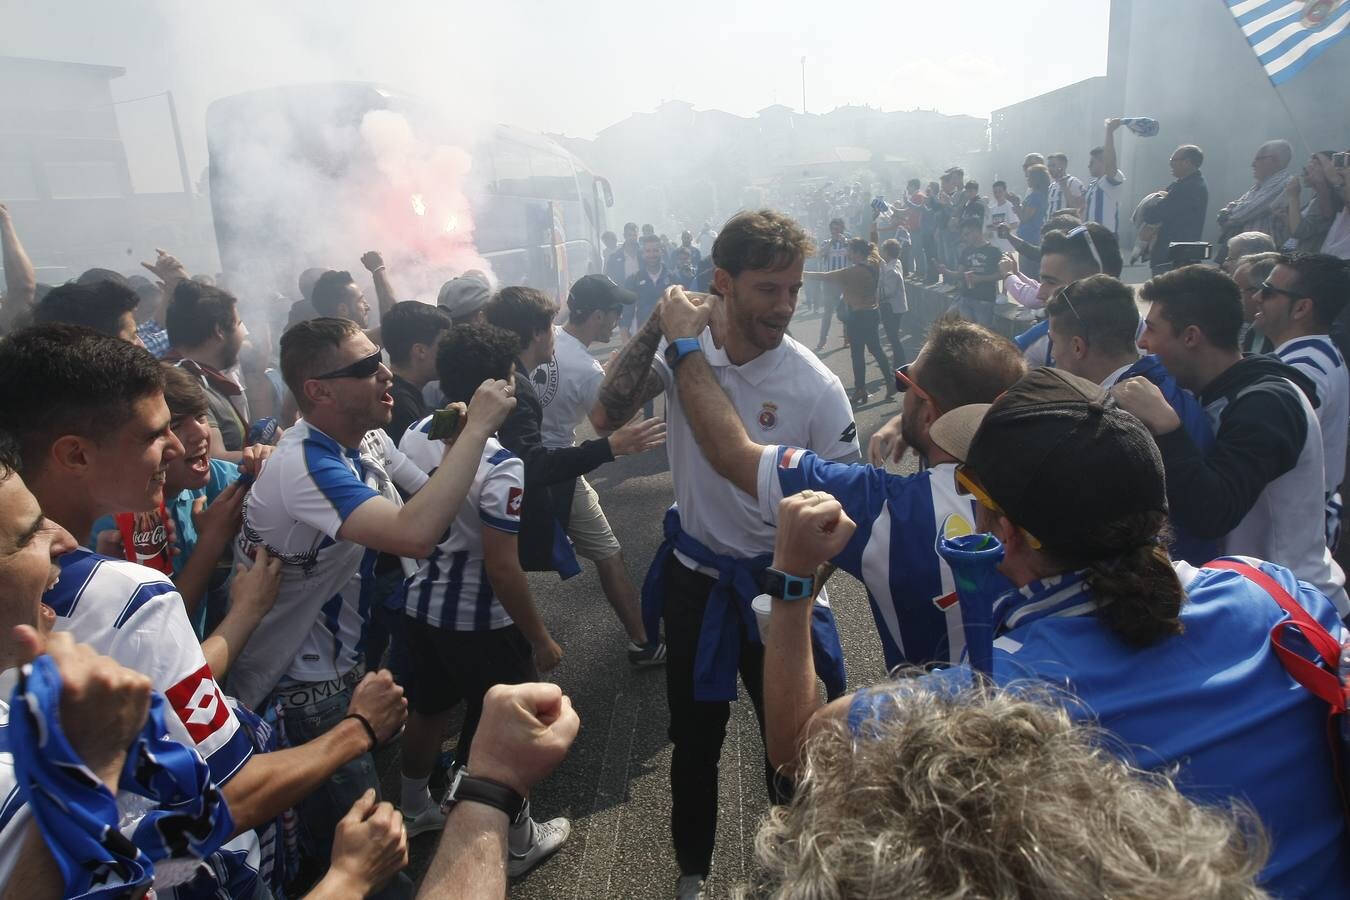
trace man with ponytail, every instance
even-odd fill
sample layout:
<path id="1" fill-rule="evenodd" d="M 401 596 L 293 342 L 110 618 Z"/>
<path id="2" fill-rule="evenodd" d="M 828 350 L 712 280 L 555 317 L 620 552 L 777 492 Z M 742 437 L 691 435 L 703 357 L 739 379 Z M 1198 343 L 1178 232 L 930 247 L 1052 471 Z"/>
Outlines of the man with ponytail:
<path id="1" fill-rule="evenodd" d="M 1326 729 L 1327 705 L 1291 679 L 1270 644 L 1271 629 L 1287 615 L 1265 590 L 1239 572 L 1170 562 L 1165 549 L 1168 507 L 1162 457 L 1146 427 L 1096 384 L 1059 370 L 1042 368 L 1025 375 L 991 405 L 959 408 L 938 419 L 931 429 L 961 462 L 956 477 L 977 503 L 977 530 L 994 534 L 1005 548 L 999 571 L 1017 587 L 993 601 L 992 681 L 1012 687 L 1035 680 L 1062 690 L 1069 714 L 1094 721 L 1112 734 L 1107 746 L 1143 768 L 1174 773 L 1179 790 L 1200 803 L 1250 806 L 1272 836 L 1273 852 L 1261 875 L 1262 886 L 1276 896 L 1350 896 L 1345 826 Z M 766 731 L 771 762 L 790 771 L 798 768 L 806 742 L 844 720 L 859 741 L 867 741 L 908 711 L 902 687 L 886 683 L 822 705 L 814 692 L 804 604 L 774 598 L 766 639 L 764 680 L 779 687 L 766 695 Z M 785 511 L 804 504 L 823 507 L 815 519 L 781 513 L 773 568 L 795 576 L 809 574 L 855 526 L 828 494 L 810 491 L 784 499 Z M 1340 641 L 1345 633 L 1332 602 L 1281 565 L 1247 559 L 1286 591 Z M 921 676 L 927 688 L 950 691 L 977 679 L 966 666 L 955 666 Z"/>

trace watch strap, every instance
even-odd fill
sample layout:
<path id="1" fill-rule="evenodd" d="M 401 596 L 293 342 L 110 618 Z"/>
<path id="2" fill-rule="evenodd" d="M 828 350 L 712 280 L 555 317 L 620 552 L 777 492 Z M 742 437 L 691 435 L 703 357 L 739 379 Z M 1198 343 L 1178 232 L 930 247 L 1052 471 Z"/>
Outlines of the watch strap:
<path id="1" fill-rule="evenodd" d="M 468 801 L 481 803 L 500 810 L 506 814 L 511 821 L 516 821 L 525 806 L 527 800 L 510 787 L 494 780 L 470 775 L 466 769 L 460 768 L 457 772 L 446 797 L 447 803 Z"/>
<path id="2" fill-rule="evenodd" d="M 702 345 L 697 337 L 688 337 L 684 338 L 678 338 L 668 344 L 666 353 L 668 362 L 672 367 L 690 353 L 702 351 Z"/>
<path id="3" fill-rule="evenodd" d="M 815 579 L 814 575 L 803 577 L 792 575 L 770 567 L 764 570 L 763 587 L 766 593 L 773 597 L 791 601 L 808 599 L 814 595 Z"/>

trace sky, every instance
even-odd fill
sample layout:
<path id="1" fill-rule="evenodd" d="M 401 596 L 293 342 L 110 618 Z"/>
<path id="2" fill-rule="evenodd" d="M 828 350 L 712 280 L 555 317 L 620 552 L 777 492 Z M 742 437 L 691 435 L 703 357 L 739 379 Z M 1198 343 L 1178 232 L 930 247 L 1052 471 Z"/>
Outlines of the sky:
<path id="1" fill-rule="evenodd" d="M 128 72 L 111 85 L 119 114 L 137 191 L 177 189 L 167 114 L 163 98 L 135 99 L 173 90 L 192 176 L 205 166 L 204 114 L 213 98 L 280 84 L 335 80 L 377 80 L 438 102 L 458 116 L 587 138 L 614 122 L 673 98 L 746 116 L 773 103 L 802 108 L 802 57 L 806 58 L 806 109 L 820 113 L 844 104 L 864 104 L 889 110 L 922 108 L 985 117 L 993 109 L 1105 72 L 1109 0 L 964 0 L 857 0 L 849 5 L 810 0 L 688 0 L 666 4 L 618 4 L 593 0 L 491 0 L 485 3 L 426 0 L 227 0 L 45 0 L 41 3 L 11 3 L 0 15 L 0 54 L 121 66 Z"/>

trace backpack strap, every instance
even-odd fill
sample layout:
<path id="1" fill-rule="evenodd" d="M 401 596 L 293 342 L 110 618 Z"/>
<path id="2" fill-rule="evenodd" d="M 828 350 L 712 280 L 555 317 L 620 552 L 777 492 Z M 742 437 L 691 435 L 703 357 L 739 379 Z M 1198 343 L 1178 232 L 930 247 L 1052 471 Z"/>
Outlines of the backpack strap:
<path id="1" fill-rule="evenodd" d="M 1319 623 L 1274 579 L 1259 569 L 1241 561 L 1219 558 L 1207 564 L 1205 568 L 1225 569 L 1237 572 L 1264 590 L 1287 612 L 1289 617 L 1275 624 L 1270 633 L 1272 645 L 1289 674 L 1299 683 L 1330 706 L 1333 715 L 1346 712 L 1346 698 L 1338 670 L 1341 652 L 1341 643 Z M 1286 643 L 1289 632 L 1297 633 L 1322 660 L 1319 664 Z"/>

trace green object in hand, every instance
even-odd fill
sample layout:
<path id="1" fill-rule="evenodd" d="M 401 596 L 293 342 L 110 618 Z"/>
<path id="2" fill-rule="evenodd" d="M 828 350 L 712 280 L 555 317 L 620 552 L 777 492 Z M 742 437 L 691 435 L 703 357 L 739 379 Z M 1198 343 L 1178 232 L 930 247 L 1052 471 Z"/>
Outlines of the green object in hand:
<path id="1" fill-rule="evenodd" d="M 460 428 L 461 420 L 461 410 L 455 407 L 436 410 L 432 415 L 431 427 L 428 433 L 429 438 L 433 440 L 448 440 L 456 437 Z"/>

